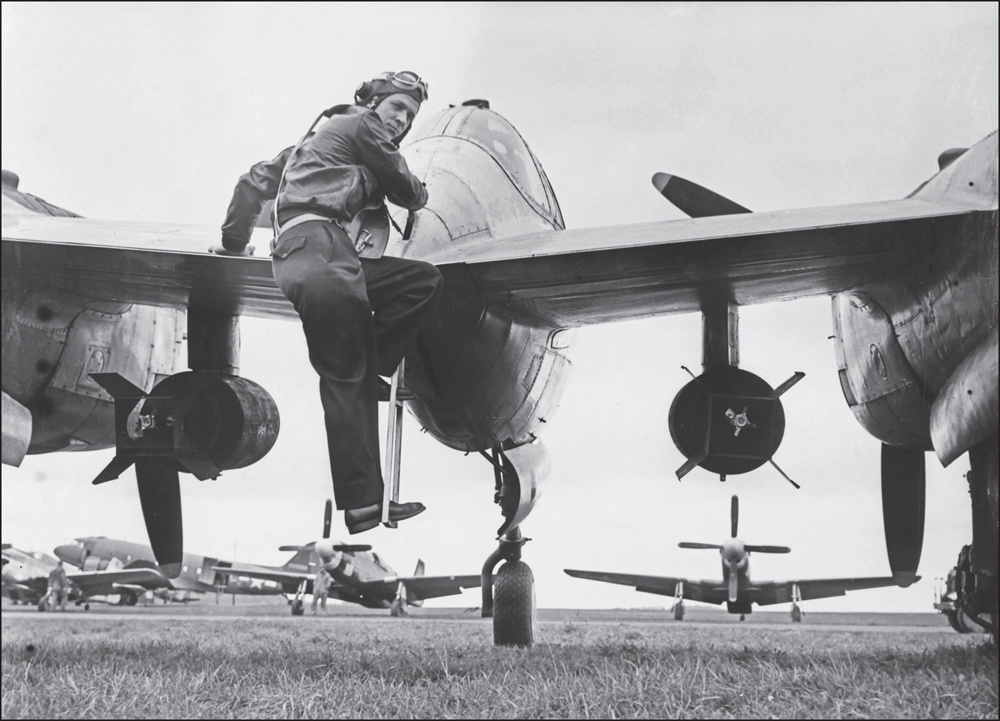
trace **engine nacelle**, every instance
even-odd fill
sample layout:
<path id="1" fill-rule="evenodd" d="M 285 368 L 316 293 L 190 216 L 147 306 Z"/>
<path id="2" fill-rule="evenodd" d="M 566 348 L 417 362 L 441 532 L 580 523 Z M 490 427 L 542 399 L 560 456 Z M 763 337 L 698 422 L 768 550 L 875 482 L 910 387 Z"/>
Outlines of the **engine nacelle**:
<path id="1" fill-rule="evenodd" d="M 97 481 L 110 480 L 140 457 L 174 457 L 182 468 L 202 480 L 217 477 L 220 471 L 245 467 L 261 459 L 272 447 L 277 438 L 280 424 L 276 403 L 263 387 L 244 378 L 211 371 L 190 371 L 168 377 L 146 394 L 117 374 L 93 374 L 93 378 L 104 387 L 115 400 L 117 456 Z"/>
<path id="2" fill-rule="evenodd" d="M 899 343 L 891 317 L 871 295 L 857 293 L 836 295 L 833 299 L 834 335 L 839 377 L 845 398 L 856 418 L 869 433 L 887 445 L 904 445 L 930 450 L 930 411 L 928 403 Z"/>

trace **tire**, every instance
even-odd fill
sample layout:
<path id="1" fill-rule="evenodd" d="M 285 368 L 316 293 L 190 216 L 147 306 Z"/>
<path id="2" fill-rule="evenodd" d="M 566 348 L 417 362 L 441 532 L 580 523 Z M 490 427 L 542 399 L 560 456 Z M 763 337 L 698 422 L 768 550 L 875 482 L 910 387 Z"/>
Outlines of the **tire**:
<path id="1" fill-rule="evenodd" d="M 392 602 L 390 609 L 390 615 L 393 617 L 404 617 L 408 615 L 405 606 L 397 600 Z"/>
<path id="2" fill-rule="evenodd" d="M 954 610 L 945 612 L 949 625 L 957 632 L 961 634 L 966 634 L 971 633 L 973 629 L 969 625 L 967 618 L 962 610 L 956 609 Z"/>
<path id="3" fill-rule="evenodd" d="M 293 601 L 291 608 L 291 612 L 292 616 L 304 616 L 304 602 L 300 599 Z"/>
<path id="4" fill-rule="evenodd" d="M 791 619 L 793 623 L 801 623 L 802 617 L 801 610 L 797 607 L 793 607 L 791 614 Z"/>
<path id="5" fill-rule="evenodd" d="M 521 561 L 505 563 L 495 575 L 494 611 L 493 616 L 494 644 L 498 646 L 515 646 L 529 648 L 533 645 L 537 620 L 533 574 L 529 566 Z"/>
<path id="6" fill-rule="evenodd" d="M 673 616 L 675 621 L 682 621 L 684 617 L 684 608 L 683 603 L 678 602 L 674 605 L 673 612 Z"/>

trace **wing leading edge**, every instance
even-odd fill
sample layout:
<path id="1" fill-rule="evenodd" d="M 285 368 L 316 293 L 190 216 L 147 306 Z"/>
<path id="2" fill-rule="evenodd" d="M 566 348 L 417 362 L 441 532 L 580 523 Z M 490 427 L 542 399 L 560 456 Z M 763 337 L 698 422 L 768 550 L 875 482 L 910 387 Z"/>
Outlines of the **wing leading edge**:
<path id="1" fill-rule="evenodd" d="M 603 572 L 564 569 L 565 573 L 573 577 L 635 587 L 637 591 L 668 596 L 675 596 L 678 583 L 683 583 L 683 597 L 688 600 L 693 600 L 707 603 L 722 604 L 728 600 L 728 587 L 718 582 L 704 581 L 694 581 L 682 578 Z"/>
<path id="2" fill-rule="evenodd" d="M 447 576 L 418 576 L 387 578 L 385 582 L 403 583 L 406 587 L 408 600 L 423 600 L 460 594 L 464 589 L 481 587 L 481 575 Z"/>
<path id="3" fill-rule="evenodd" d="M 741 305 L 844 291 L 908 263 L 919 262 L 937 236 L 956 231 L 968 216 L 996 211 L 978 205 L 911 198 L 895 201 L 574 230 L 551 231 L 458 247 L 434 258 L 450 283 L 472 285 L 491 299 L 508 304 L 554 325 L 571 326 L 699 310 L 703 296 L 722 292 Z M 274 284 L 269 259 L 220 257 L 205 251 L 218 234 L 214 229 L 164 224 L 132 223 L 3 214 L 3 263 L 11 262 L 26 279 L 98 300 L 175 307 L 197 306 L 267 318 L 295 319 L 295 311 Z"/>
<path id="4" fill-rule="evenodd" d="M 955 234 L 969 217 L 994 211 L 978 205 L 914 199 L 775 212 L 712 217 L 637 225 L 545 232 L 472 248 L 461 257 L 461 269 L 450 263 L 441 269 L 459 279 L 462 274 L 490 298 L 509 303 L 542 320 L 558 326 L 573 326 L 700 310 L 703 298 L 721 294 L 741 305 L 839 293 L 921 261 L 937 239 Z"/>
<path id="5" fill-rule="evenodd" d="M 845 595 L 846 591 L 898 586 L 897 582 L 891 577 L 864 577 L 860 578 L 820 579 L 753 584 L 745 592 L 750 601 L 761 606 L 792 602 L 794 586 L 798 586 L 802 600 L 825 598 Z"/>

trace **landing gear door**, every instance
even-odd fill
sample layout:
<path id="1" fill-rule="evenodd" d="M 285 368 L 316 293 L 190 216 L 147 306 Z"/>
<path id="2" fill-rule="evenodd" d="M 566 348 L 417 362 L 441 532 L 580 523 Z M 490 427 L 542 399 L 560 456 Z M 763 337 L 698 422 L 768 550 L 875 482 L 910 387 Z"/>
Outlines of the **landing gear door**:
<path id="1" fill-rule="evenodd" d="M 514 478 L 509 478 L 510 474 L 506 474 L 504 481 L 505 486 L 516 484 L 516 488 L 504 489 L 504 492 L 516 492 L 518 497 L 517 507 L 498 531 L 498 536 L 519 526 L 530 513 L 541 494 L 542 486 L 549 476 L 551 467 L 548 454 L 540 439 L 531 443 L 504 451 L 504 455 L 514 468 Z"/>

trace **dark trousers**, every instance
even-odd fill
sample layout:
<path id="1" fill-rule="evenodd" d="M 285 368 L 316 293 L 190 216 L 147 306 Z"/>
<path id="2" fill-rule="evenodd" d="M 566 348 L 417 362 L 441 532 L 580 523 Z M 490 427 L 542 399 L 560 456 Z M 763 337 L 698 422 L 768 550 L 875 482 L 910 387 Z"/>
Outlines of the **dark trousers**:
<path id="1" fill-rule="evenodd" d="M 320 393 L 325 416 L 335 500 L 339 510 L 358 508 L 382 501 L 383 491 L 378 432 L 378 375 L 391 376 L 433 310 L 442 281 L 440 272 L 430 263 L 387 257 L 377 259 L 359 258 L 347 234 L 335 223 L 311 220 L 289 229 L 280 236 L 273 251 L 273 275 L 280 289 L 293 304 L 302 321 L 312 365 L 320 376 Z"/>

